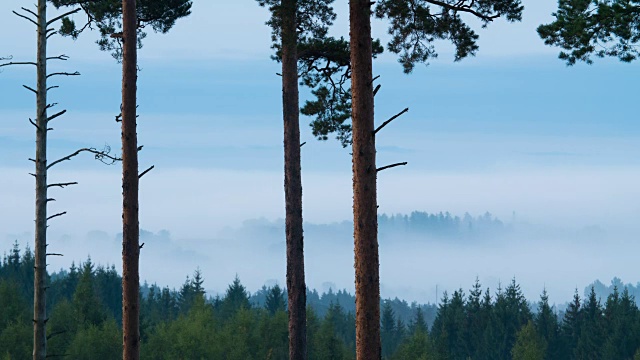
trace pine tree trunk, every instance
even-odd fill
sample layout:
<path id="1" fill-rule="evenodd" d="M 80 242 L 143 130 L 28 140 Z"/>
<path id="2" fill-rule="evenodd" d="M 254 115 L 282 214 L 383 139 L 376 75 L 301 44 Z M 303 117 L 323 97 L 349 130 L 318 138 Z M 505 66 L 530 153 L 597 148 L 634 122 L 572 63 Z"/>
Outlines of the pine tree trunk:
<path id="1" fill-rule="evenodd" d="M 35 241 L 34 308 L 33 324 L 34 328 L 33 360 L 44 360 L 46 355 L 46 257 L 47 239 L 46 235 L 47 227 L 47 93 L 47 65 L 46 0 L 38 0 L 37 61 L 37 82 L 36 147 L 35 170 L 36 188 Z"/>
<path id="2" fill-rule="evenodd" d="M 376 154 L 374 131 L 374 106 L 372 80 L 372 63 L 371 12 L 369 0 L 350 0 L 350 45 L 352 72 L 352 93 L 353 175 L 355 270 L 356 304 L 356 356 L 358 360 L 381 360 L 380 327 L 380 310 L 379 265 L 377 231 Z"/>
<path id="3" fill-rule="evenodd" d="M 307 359 L 306 342 L 306 291 L 304 267 L 302 200 L 299 115 L 299 103 L 297 61 L 297 37 L 296 22 L 297 0 L 282 0 L 282 67 L 285 173 L 286 238 L 287 256 L 287 279 L 289 322 L 289 358 L 303 360 Z"/>
<path id="4" fill-rule="evenodd" d="M 123 0 L 123 68 L 122 91 L 122 155 L 123 177 L 122 181 L 123 193 L 123 277 L 122 281 L 123 293 L 123 360 L 138 360 L 140 349 L 139 316 L 139 230 L 138 207 L 138 191 L 139 185 L 136 122 L 136 93 L 137 71 L 137 23 L 136 0 Z"/>

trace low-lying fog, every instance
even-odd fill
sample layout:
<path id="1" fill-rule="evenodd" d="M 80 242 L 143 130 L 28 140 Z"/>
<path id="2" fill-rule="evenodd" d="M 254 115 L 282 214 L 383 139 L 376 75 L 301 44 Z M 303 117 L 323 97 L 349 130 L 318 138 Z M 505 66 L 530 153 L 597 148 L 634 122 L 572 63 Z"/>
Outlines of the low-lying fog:
<path id="1" fill-rule="evenodd" d="M 461 214 L 457 228 L 442 226 L 439 230 L 432 224 L 420 225 L 419 215 L 406 218 L 380 219 L 381 295 L 424 303 L 436 301 L 436 293 L 441 299 L 443 292 L 462 288 L 467 292 L 477 277 L 485 288 L 489 286 L 494 293 L 499 283 L 505 284 L 515 277 L 530 301 L 536 301 L 544 287 L 549 293 L 551 301 L 559 304 L 570 300 L 576 288 L 582 295 L 584 287 L 598 279 L 607 285 L 616 276 L 627 282 L 635 283 L 638 279 L 635 263 L 639 248 L 631 236 L 607 232 L 597 227 L 572 230 L 536 226 L 512 219 L 502 222 L 486 215 L 467 219 Z M 140 240 L 145 243 L 141 253 L 141 279 L 163 286 L 179 287 L 198 266 L 202 270 L 208 294 L 222 293 L 237 274 L 250 291 L 257 291 L 262 285 L 285 284 L 285 250 L 283 221 L 262 220 L 246 220 L 241 227 L 223 229 L 209 239 L 174 238 L 167 230 L 154 233 L 143 231 Z M 329 288 L 353 290 L 353 247 L 351 223 L 346 222 L 324 225 L 306 224 L 305 249 L 306 276 L 308 286 L 322 292 Z M 84 236 L 52 235 L 50 242 L 55 244 L 57 251 L 68 255 L 63 258 L 50 258 L 50 270 L 66 269 L 72 260 L 84 262 L 89 252 L 94 263 L 111 264 L 121 253 L 120 235 L 93 230 Z M 28 233 L 19 237 L 20 244 L 31 243 L 32 239 Z M 448 218 L 450 225 L 455 223 L 455 218 Z M 115 266 L 120 269 L 119 261 Z"/>

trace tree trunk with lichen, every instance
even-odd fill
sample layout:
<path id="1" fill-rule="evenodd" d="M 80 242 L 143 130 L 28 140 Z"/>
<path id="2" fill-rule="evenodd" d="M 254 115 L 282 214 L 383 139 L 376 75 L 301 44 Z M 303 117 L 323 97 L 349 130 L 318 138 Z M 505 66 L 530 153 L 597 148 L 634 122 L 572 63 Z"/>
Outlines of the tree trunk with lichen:
<path id="1" fill-rule="evenodd" d="M 35 215 L 35 254 L 34 277 L 34 310 L 33 325 L 34 329 L 33 348 L 33 360 L 42 360 L 46 359 L 46 280 L 47 218 L 47 83 L 47 39 L 46 0 L 38 0 L 37 35 L 37 82 L 36 147 L 35 168 L 36 192 Z"/>
<path id="2" fill-rule="evenodd" d="M 287 272 L 286 276 L 288 295 L 289 329 L 289 359 L 305 360 L 307 356 L 306 335 L 306 291 L 304 265 L 302 199 L 299 112 L 299 96 L 297 66 L 297 33 L 296 22 L 297 0 L 282 0 L 282 75 L 285 165 L 285 200 L 286 214 L 285 218 L 287 258 Z"/>
<path id="3" fill-rule="evenodd" d="M 123 291 L 123 360 L 138 360 L 140 352 L 139 314 L 140 310 L 139 293 L 139 230 L 138 207 L 138 190 L 139 186 L 136 122 L 137 47 L 137 17 L 135 0 L 123 0 L 123 47 L 122 110 L 122 156 L 123 176 L 122 180 L 123 196 L 123 247 L 122 251 L 123 269 L 122 283 Z"/>
<path id="4" fill-rule="evenodd" d="M 354 234 L 356 306 L 356 359 L 361 360 L 379 360 L 381 356 L 380 327 L 380 302 L 379 265 L 377 227 L 376 154 L 374 127 L 374 101 L 372 77 L 371 3 L 367 0 L 350 0 L 350 44 L 352 75 L 352 132 L 353 146 L 352 151 Z"/>

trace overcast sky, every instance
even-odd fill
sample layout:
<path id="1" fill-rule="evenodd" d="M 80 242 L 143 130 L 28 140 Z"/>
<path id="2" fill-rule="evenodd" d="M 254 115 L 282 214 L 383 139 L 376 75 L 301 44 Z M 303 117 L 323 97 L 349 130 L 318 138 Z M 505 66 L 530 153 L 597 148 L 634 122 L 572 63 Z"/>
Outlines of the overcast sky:
<path id="1" fill-rule="evenodd" d="M 534 32 L 537 25 L 551 21 L 555 0 L 525 0 L 524 22 L 511 25 L 500 20 L 483 30 L 476 26 L 480 48 L 477 56 L 454 64 L 450 45 L 438 43 L 439 58 L 406 76 L 392 54 L 382 55 L 374 64 L 374 73 L 381 75 L 382 88 L 376 98 L 376 116 L 378 124 L 407 106 L 410 112 L 386 128 L 377 139 L 380 165 L 407 160 L 410 165 L 379 174 L 380 212 L 447 211 L 457 214 L 490 212 L 508 220 L 515 211 L 521 219 L 551 226 L 635 229 L 640 212 L 640 146 L 636 104 L 637 100 L 638 65 L 598 59 L 593 67 L 581 64 L 569 68 L 557 58 L 557 49 L 546 47 Z M 264 25 L 269 13 L 251 0 L 197 1 L 189 18 L 180 20 L 168 35 L 149 34 L 139 55 L 139 143 L 146 146 L 140 154 L 140 167 L 157 166 L 141 180 L 141 227 L 151 231 L 170 230 L 174 239 L 212 239 L 223 226 L 239 226 L 243 220 L 262 217 L 273 220 L 284 217 L 282 131 L 279 65 L 270 60 L 270 30 Z M 86 33 L 77 41 L 52 37 L 49 55 L 68 54 L 72 59 L 53 68 L 82 72 L 82 76 L 53 80 L 62 87 L 51 94 L 51 100 L 70 112 L 54 122 L 49 144 L 49 160 L 63 156 L 79 147 L 111 145 L 116 153 L 120 149 L 119 128 L 114 119 L 120 104 L 120 65 L 95 45 L 96 33 Z M 33 229 L 33 183 L 29 159 L 34 151 L 34 130 L 27 120 L 34 115 L 35 99 L 21 85 L 35 82 L 35 72 L 30 68 L 4 68 L 0 77 L 0 253 L 17 238 L 30 240 Z M 114 236 L 120 231 L 120 167 L 102 165 L 88 156 L 54 167 L 49 179 L 81 182 L 74 188 L 51 191 L 56 200 L 49 212 L 68 211 L 68 215 L 51 224 L 52 237 L 82 236 L 96 229 Z M 301 117 L 302 138 L 309 143 L 303 148 L 304 219 L 317 223 L 351 219 L 351 162 L 348 149 L 342 149 L 336 141 L 318 142 L 311 137 L 308 118 Z M 31 60 L 35 53 L 35 33 L 32 25 L 10 13 L 25 2 L 4 0 L 0 17 L 4 32 L 0 39 L 0 56 L 13 55 L 15 60 Z M 334 36 L 348 36 L 347 1 L 340 1 Z M 374 35 L 387 40 L 385 23 L 375 20 Z M 80 248 L 75 259 L 93 252 Z M 57 259 L 55 265 L 66 266 L 70 259 Z M 492 273 L 479 271 L 482 276 L 499 277 Z M 308 98 L 308 91 L 302 90 L 301 100 Z M 119 253 L 114 253 L 112 262 L 118 262 Z"/>

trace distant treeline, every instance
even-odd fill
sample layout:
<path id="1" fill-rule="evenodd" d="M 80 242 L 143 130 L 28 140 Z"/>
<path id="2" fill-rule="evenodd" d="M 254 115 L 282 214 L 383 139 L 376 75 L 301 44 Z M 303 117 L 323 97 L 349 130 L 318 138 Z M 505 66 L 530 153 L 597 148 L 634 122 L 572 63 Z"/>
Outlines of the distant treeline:
<path id="1" fill-rule="evenodd" d="M 488 212 L 478 216 L 473 216 L 467 212 L 461 216 L 452 215 L 448 212 L 431 213 L 419 211 L 414 211 L 409 214 L 382 214 L 378 216 L 379 231 L 381 238 L 389 236 L 409 238 L 413 237 L 420 238 L 440 238 L 471 239 L 481 237 L 485 238 L 489 237 L 493 238 L 501 236 L 511 230 L 511 226 L 506 224 Z M 278 239 L 282 238 L 284 233 L 284 224 L 283 220 L 273 222 L 265 219 L 254 219 L 245 221 L 242 227 L 234 232 L 226 233 L 229 237 L 239 236 L 246 238 L 258 238 Z M 330 239 L 341 239 L 353 235 L 353 225 L 350 220 L 337 223 L 325 224 L 317 224 L 311 223 L 305 224 L 305 233 Z"/>
<path id="2" fill-rule="evenodd" d="M 462 217 L 454 216 L 447 212 L 431 213 L 415 211 L 408 215 L 399 214 L 393 215 L 382 214 L 378 217 L 378 221 L 381 234 L 396 234 L 411 233 L 447 237 L 499 235 L 503 234 L 507 229 L 503 222 L 496 218 L 488 212 L 483 215 L 475 217 L 466 212 Z"/>
<path id="3" fill-rule="evenodd" d="M 549 305 L 546 292 L 532 309 L 514 279 L 507 287 L 492 292 L 477 282 L 467 294 L 462 290 L 444 295 L 439 305 L 418 306 L 395 299 L 382 301 L 381 328 L 383 359 L 397 360 L 434 359 L 526 360 L 561 359 L 640 359 L 640 312 L 629 289 L 619 290 L 614 279 L 613 288 L 602 304 L 593 287 L 585 300 L 576 294 L 564 313 L 559 314 Z M 251 296 L 237 277 L 222 296 L 208 297 L 202 287 L 205 280 L 197 270 L 178 290 L 146 285 L 142 287 L 141 319 L 142 359 L 287 359 L 288 349 L 285 291 L 278 286 L 264 287 Z M 114 267 L 104 268 L 87 262 L 50 275 L 48 343 L 51 356 L 73 359 L 121 359 L 121 279 Z M 28 249 L 22 252 L 17 245 L 0 262 L 0 360 L 31 358 L 32 343 L 33 255 Z M 355 359 L 355 338 L 354 297 L 344 291 L 320 293 L 308 291 L 308 359 Z"/>

